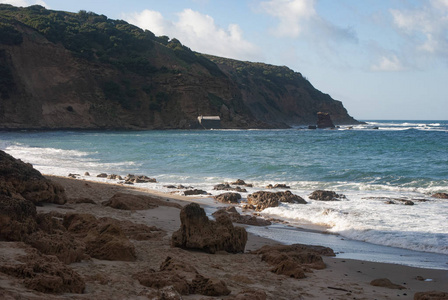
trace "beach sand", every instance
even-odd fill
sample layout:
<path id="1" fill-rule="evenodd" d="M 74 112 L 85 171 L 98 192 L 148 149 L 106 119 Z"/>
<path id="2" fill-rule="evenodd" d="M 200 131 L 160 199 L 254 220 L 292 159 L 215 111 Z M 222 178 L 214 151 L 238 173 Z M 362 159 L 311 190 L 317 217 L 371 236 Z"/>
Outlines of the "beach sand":
<path id="1" fill-rule="evenodd" d="M 307 278 L 297 279 L 275 274 L 270 271 L 272 267 L 250 252 L 266 245 L 276 244 L 277 242 L 250 234 L 246 247 L 246 253 L 236 254 L 219 253 L 211 254 L 170 247 L 171 234 L 180 227 L 179 208 L 163 206 L 151 209 L 131 211 L 102 206 L 101 202 L 108 200 L 118 192 L 136 194 L 151 195 L 183 206 L 191 202 L 201 203 L 200 199 L 145 190 L 130 186 L 51 176 L 46 177 L 64 186 L 68 199 L 83 198 L 92 199 L 96 204 L 82 203 L 76 204 L 71 201 L 65 205 L 47 204 L 37 208 L 38 212 L 83 213 L 92 214 L 97 217 L 107 217 L 160 228 L 164 231 L 158 236 L 148 240 L 131 240 L 136 249 L 137 260 L 133 262 L 91 259 L 70 264 L 71 268 L 82 276 L 86 283 L 85 294 L 72 294 L 52 295 L 36 292 L 24 287 L 18 279 L 0 273 L 0 295 L 5 299 L 154 299 L 154 290 L 141 285 L 132 275 L 149 269 L 157 270 L 167 257 L 175 258 L 194 266 L 201 275 L 210 278 L 218 278 L 224 281 L 232 293 L 227 296 L 214 297 L 199 295 L 182 296 L 182 299 L 233 299 L 239 293 L 245 290 L 260 290 L 265 292 L 268 299 L 413 299 L 416 292 L 431 291 L 435 290 L 448 292 L 448 271 L 413 268 L 404 266 L 330 257 L 324 257 L 327 268 L 307 273 Z M 0 263 L 13 262 L 26 251 L 27 244 L 12 242 L 0 242 Z M 371 281 L 379 278 L 389 278 L 393 283 L 401 285 L 405 289 L 394 289 L 369 285 Z"/>

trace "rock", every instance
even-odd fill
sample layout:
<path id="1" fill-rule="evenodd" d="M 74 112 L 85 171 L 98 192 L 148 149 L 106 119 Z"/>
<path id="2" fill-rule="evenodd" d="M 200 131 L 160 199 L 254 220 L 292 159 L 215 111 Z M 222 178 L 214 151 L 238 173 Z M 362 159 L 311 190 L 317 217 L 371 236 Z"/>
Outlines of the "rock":
<path id="1" fill-rule="evenodd" d="M 64 293 L 84 293 L 85 285 L 84 281 L 80 275 L 64 264 L 54 256 L 41 255 L 36 251 L 22 259 L 24 264 L 9 264 L 0 266 L 0 272 L 20 278 L 22 278 L 26 287 L 43 293 L 55 293 L 59 294 Z"/>
<path id="2" fill-rule="evenodd" d="M 216 219 L 218 215 L 223 214 L 228 214 L 232 222 L 236 223 L 249 225 L 256 226 L 268 226 L 272 224 L 270 221 L 264 219 L 249 215 L 242 215 L 240 214 L 236 211 L 235 207 L 230 207 L 226 208 L 223 208 L 218 210 L 212 214 Z"/>
<path id="3" fill-rule="evenodd" d="M 313 130 L 318 128 L 317 127 L 316 125 L 309 125 L 308 128 L 309 129 Z"/>
<path id="4" fill-rule="evenodd" d="M 66 229 L 76 237 L 82 240 L 86 245 L 86 254 L 98 259 L 108 260 L 131 261 L 135 261 L 136 257 L 134 245 L 128 239 L 121 228 L 119 221 L 109 218 L 96 219 L 93 215 L 85 214 L 70 214 L 64 216 L 63 224 Z"/>
<path id="5" fill-rule="evenodd" d="M 174 207 L 180 209 L 183 207 L 179 204 L 172 202 L 165 201 L 161 199 L 154 197 L 143 195 L 139 195 L 123 193 L 117 193 L 112 197 L 108 200 L 102 203 L 102 205 L 111 207 L 116 209 L 127 210 L 142 210 L 151 209 L 155 208 L 159 206 L 165 206 Z"/>
<path id="6" fill-rule="evenodd" d="M 418 292 L 414 294 L 414 300 L 447 300 L 448 298 L 448 292 L 436 291 L 429 291 L 425 292 Z"/>
<path id="7" fill-rule="evenodd" d="M 105 173 L 101 173 L 96 176 L 99 178 L 107 178 L 108 175 Z"/>
<path id="8" fill-rule="evenodd" d="M 247 192 L 247 190 L 240 187 L 239 186 L 235 187 L 230 186 L 228 183 L 224 183 L 226 184 L 221 184 L 215 185 L 213 189 L 216 190 L 225 190 L 232 191 L 243 192 Z"/>
<path id="9" fill-rule="evenodd" d="M 32 233 L 38 230 L 38 226 L 36 220 L 36 216 L 37 214 L 35 205 L 31 201 L 21 198 L 15 198 L 0 194 L 0 240 L 15 241 L 24 241 L 27 235 Z"/>
<path id="10" fill-rule="evenodd" d="M 289 191 L 281 192 L 275 192 L 260 191 L 252 194 L 248 195 L 247 200 L 249 205 L 253 205 L 258 212 L 268 207 L 277 207 L 280 202 L 292 203 L 297 204 L 305 204 L 307 203 L 304 199 L 297 195 L 293 194 Z"/>
<path id="11" fill-rule="evenodd" d="M 90 176 L 90 173 L 89 172 L 85 172 L 84 175 L 85 176 Z"/>
<path id="12" fill-rule="evenodd" d="M 194 294 L 198 294 L 217 297 L 218 296 L 225 296 L 230 294 L 231 292 L 227 287 L 224 281 L 219 279 L 211 278 L 206 278 L 198 273 L 195 278 L 192 282 L 190 286 L 190 293 Z"/>
<path id="13" fill-rule="evenodd" d="M 207 195 L 209 194 L 205 191 L 197 189 L 192 189 L 194 190 L 188 190 L 184 191 L 184 195 L 186 196 L 195 195 Z"/>
<path id="14" fill-rule="evenodd" d="M 158 181 L 154 178 L 151 178 L 147 176 L 143 175 L 135 175 L 129 174 L 124 178 L 125 182 L 140 183 L 155 183 Z"/>
<path id="15" fill-rule="evenodd" d="M 325 269 L 325 264 L 322 259 L 321 255 L 330 256 L 335 256 L 333 250 L 329 248 L 320 246 L 314 246 L 298 244 L 294 244 L 292 245 L 268 245 L 264 246 L 258 250 L 251 252 L 253 254 L 261 255 L 261 259 L 274 266 L 271 271 L 274 273 L 284 275 L 298 279 L 306 277 L 305 272 L 310 272 L 310 268 L 315 269 Z"/>
<path id="16" fill-rule="evenodd" d="M 225 193 L 215 196 L 214 199 L 220 202 L 225 203 L 238 204 L 240 199 L 241 199 L 241 195 L 239 193 L 227 192 L 229 193 Z"/>
<path id="17" fill-rule="evenodd" d="M 285 184 L 276 184 L 274 185 L 270 184 L 267 186 L 265 187 L 271 189 L 282 188 L 287 189 L 291 187 L 289 186 L 288 186 Z"/>
<path id="18" fill-rule="evenodd" d="M 34 169 L 31 165 L 14 158 L 8 154 L 0 150 L 0 193 L 16 197 L 19 195 L 25 199 L 37 204 L 44 202 L 50 203 L 63 204 L 67 202 L 65 192 L 62 186 L 47 179 L 38 171 Z"/>
<path id="19" fill-rule="evenodd" d="M 340 198 L 345 198 L 345 196 L 341 194 L 338 194 L 333 191 L 317 190 L 310 195 L 309 194 L 309 198 L 314 200 L 329 201 L 336 201 Z"/>
<path id="20" fill-rule="evenodd" d="M 448 193 L 436 193 L 431 196 L 431 197 L 441 199 L 448 199 Z"/>
<path id="21" fill-rule="evenodd" d="M 317 114 L 317 128 L 335 128 L 335 126 L 332 121 L 329 113 L 319 112 Z"/>
<path id="22" fill-rule="evenodd" d="M 107 179 L 116 180 L 123 180 L 123 178 L 119 175 L 113 174 L 111 174 L 107 176 Z"/>
<path id="23" fill-rule="evenodd" d="M 378 278 L 380 279 L 375 279 L 370 282 L 370 285 L 374 286 L 383 287 L 391 289 L 406 289 L 405 287 L 392 283 L 389 279 L 385 278 Z"/>
<path id="24" fill-rule="evenodd" d="M 247 240 L 247 234 L 245 229 L 241 227 L 234 227 L 228 215 L 221 215 L 214 221 L 210 221 L 207 217 L 204 210 L 197 203 L 191 203 L 182 208 L 180 214 L 181 224 L 181 228 L 177 231 L 173 233 L 171 241 L 171 246 L 189 249 L 198 249 L 210 253 L 215 253 L 218 251 L 226 251 L 230 253 L 235 253 L 244 252 L 245 247 Z"/>
<path id="25" fill-rule="evenodd" d="M 235 185 L 244 185 L 242 186 L 246 185 L 245 181 L 240 179 L 238 179 L 234 182 L 230 184 Z"/>

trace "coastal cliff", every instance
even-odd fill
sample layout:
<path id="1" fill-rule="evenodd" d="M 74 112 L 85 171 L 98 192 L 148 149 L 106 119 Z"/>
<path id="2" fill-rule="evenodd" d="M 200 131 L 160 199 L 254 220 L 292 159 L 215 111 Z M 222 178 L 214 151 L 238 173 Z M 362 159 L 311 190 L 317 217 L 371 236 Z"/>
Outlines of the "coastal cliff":
<path id="1" fill-rule="evenodd" d="M 199 115 L 220 116 L 222 128 L 284 128 L 295 125 L 314 124 L 317 119 L 317 111 L 330 113 L 335 124 L 357 124 L 356 120 L 349 116 L 342 103 L 317 90 L 302 75 L 287 68 L 257 63 L 244 62 L 200 54 L 192 51 L 174 38 L 160 37 L 120 20 L 111 20 L 105 16 L 83 11 L 72 13 L 48 10 L 38 5 L 22 8 L 0 4 L 0 118 L 0 129 L 186 129 L 195 127 Z"/>

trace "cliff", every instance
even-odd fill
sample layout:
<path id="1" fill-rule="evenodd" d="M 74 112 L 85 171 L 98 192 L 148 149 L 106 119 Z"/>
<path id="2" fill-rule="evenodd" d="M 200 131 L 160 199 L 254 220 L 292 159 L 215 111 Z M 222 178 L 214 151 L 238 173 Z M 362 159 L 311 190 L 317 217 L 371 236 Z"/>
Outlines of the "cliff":
<path id="1" fill-rule="evenodd" d="M 149 31 L 144 31 L 123 21 L 109 19 L 105 16 L 83 11 L 72 13 L 48 10 L 38 5 L 20 9 L 10 5 L 0 5 L 0 129 L 178 129 L 193 128 L 199 115 L 220 115 L 222 128 L 276 128 L 316 122 L 318 110 L 330 113 L 336 124 L 352 124 L 358 122 L 350 117 L 341 103 L 315 89 L 302 75 L 287 68 L 232 60 L 195 53 L 175 39 L 157 37 Z"/>

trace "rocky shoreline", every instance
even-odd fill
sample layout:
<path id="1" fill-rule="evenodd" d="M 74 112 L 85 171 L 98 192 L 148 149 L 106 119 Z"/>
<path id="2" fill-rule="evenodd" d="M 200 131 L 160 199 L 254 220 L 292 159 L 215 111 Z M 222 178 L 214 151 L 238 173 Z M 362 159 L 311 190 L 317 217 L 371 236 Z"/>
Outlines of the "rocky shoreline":
<path id="1" fill-rule="evenodd" d="M 246 230 L 234 223 L 267 226 L 266 220 L 260 219 L 255 215 L 241 215 L 227 207 L 215 213 L 215 220 L 209 220 L 196 199 L 179 195 L 145 191 L 131 185 L 105 183 L 54 176 L 43 176 L 29 165 L 0 152 L 0 299 L 250 299 L 414 299 L 447 299 L 446 287 L 448 271 L 422 269 L 334 258 L 332 250 L 324 247 L 303 245 L 277 245 L 274 241 L 247 234 Z M 298 198 L 285 192 L 264 192 L 255 197 L 258 201 L 251 204 L 255 207 L 277 202 L 271 196 L 278 196 L 277 201 L 302 201 Z M 418 293 L 428 291 L 439 298 L 426 298 Z M 333 198 L 340 195 L 321 193 Z M 231 194 L 224 202 L 232 202 Z M 379 280 L 386 277 L 390 280 Z"/>

